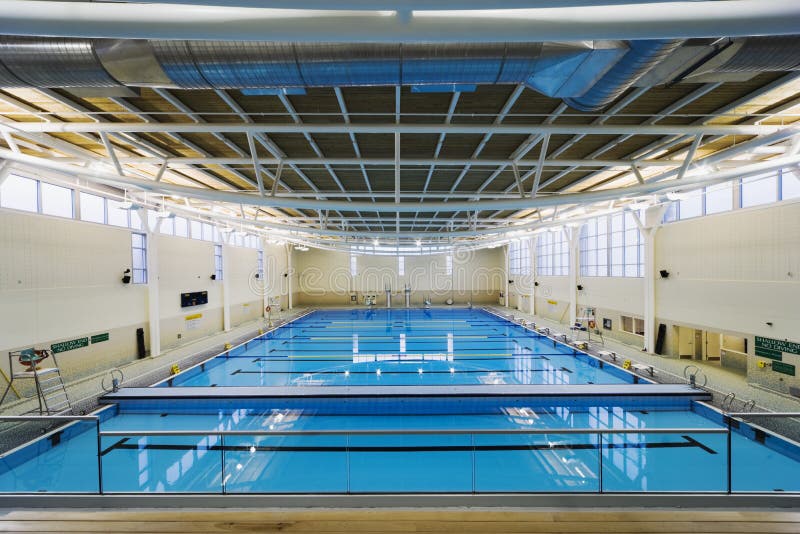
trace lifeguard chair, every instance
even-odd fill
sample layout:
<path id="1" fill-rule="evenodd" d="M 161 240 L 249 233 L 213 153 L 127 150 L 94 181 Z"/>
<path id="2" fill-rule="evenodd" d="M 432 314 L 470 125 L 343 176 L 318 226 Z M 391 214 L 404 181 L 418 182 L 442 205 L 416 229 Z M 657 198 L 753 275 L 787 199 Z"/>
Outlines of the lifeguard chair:
<path id="1" fill-rule="evenodd" d="M 37 349 L 31 348 L 9 352 L 9 366 L 11 378 L 0 400 L 1 405 L 11 390 L 21 398 L 13 386 L 15 380 L 34 380 L 39 406 L 39 415 L 63 415 L 72 413 L 72 408 L 60 370 L 54 353 L 48 349 Z M 53 363 L 51 367 L 41 367 L 41 363 L 48 359 Z"/>

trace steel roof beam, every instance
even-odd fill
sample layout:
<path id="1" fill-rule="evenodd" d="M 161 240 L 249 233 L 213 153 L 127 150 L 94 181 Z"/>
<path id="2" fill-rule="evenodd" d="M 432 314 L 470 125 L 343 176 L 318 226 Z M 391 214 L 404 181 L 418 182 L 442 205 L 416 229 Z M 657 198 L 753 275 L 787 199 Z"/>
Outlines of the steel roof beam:
<path id="1" fill-rule="evenodd" d="M 529 42 L 534 36 L 537 41 L 560 41 L 698 38 L 764 35 L 787 35 L 800 33 L 800 3 L 783 0 L 728 0 L 723 7 L 716 1 L 637 3 L 618 5 L 587 5 L 518 9 L 430 10 L 421 5 L 419 10 L 350 11 L 329 9 L 302 9 L 302 5 L 288 9 L 162 4 L 148 4 L 145 10 L 137 3 L 3 0 L 0 4 L 0 34 L 10 35 L 131 39 L 196 39 L 263 41 L 267 35 L 273 41 L 304 42 Z"/>
<path id="2" fill-rule="evenodd" d="M 24 122 L 2 122 L 0 126 L 0 131 L 17 132 L 52 133 L 202 133 L 217 135 L 228 133 L 293 133 L 306 134 L 315 133 L 350 134 L 434 134 L 438 133 L 455 134 L 527 135 L 536 134 L 567 135 L 583 133 L 587 135 L 623 135 L 627 134 L 652 135 L 742 135 L 753 136 L 773 133 L 782 127 L 774 125 L 720 125 L 710 124 L 688 125 L 617 125 L 599 124 L 595 125 L 567 124 L 495 124 L 488 125 L 474 124 L 383 123 L 319 124 L 312 123 L 288 124 L 224 123 L 108 123 L 70 122 L 66 123 Z M 248 156 L 238 148 L 241 157 Z"/>

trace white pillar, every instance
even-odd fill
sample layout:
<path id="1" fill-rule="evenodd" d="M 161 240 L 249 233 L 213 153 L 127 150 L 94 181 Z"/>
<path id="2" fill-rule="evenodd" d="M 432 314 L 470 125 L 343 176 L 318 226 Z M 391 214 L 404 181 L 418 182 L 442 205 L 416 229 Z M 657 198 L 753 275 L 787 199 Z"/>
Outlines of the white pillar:
<path id="1" fill-rule="evenodd" d="M 529 311 L 530 315 L 535 315 L 535 300 L 536 288 L 535 284 L 536 272 L 536 237 L 532 236 L 529 243 L 530 261 L 530 294 Z"/>
<path id="2" fill-rule="evenodd" d="M 266 306 L 269 305 L 269 298 L 267 288 L 268 287 L 267 280 L 267 256 L 266 247 L 267 243 L 265 237 L 260 239 L 262 262 L 262 271 L 259 278 L 260 284 L 256 284 L 256 286 L 261 292 L 262 301 L 261 312 L 262 317 L 266 318 Z"/>
<path id="3" fill-rule="evenodd" d="M 222 273 L 223 271 L 222 282 L 223 312 L 223 330 L 227 332 L 231 330 L 230 281 L 230 261 L 229 256 L 230 252 L 229 247 L 223 238 L 221 243 L 222 255 Z"/>
<path id="4" fill-rule="evenodd" d="M 577 319 L 577 281 L 579 269 L 579 228 L 564 229 L 565 234 L 568 239 L 569 249 L 569 277 L 568 288 L 570 297 L 569 308 L 569 325 L 574 325 Z"/>
<path id="5" fill-rule="evenodd" d="M 656 275 L 655 254 L 655 237 L 659 227 L 647 228 L 641 231 L 644 241 L 644 258 L 643 273 L 645 281 L 644 310 L 644 348 L 648 353 L 653 354 L 655 347 L 656 332 L 655 303 L 655 279 Z"/>
<path id="6" fill-rule="evenodd" d="M 647 208 L 643 222 L 637 213 L 633 212 L 633 217 L 642 238 L 644 247 L 643 269 L 644 285 L 644 348 L 649 354 L 654 354 L 656 334 L 656 304 L 655 285 L 656 275 L 655 238 L 667 208 L 666 204 Z"/>
<path id="7" fill-rule="evenodd" d="M 509 270 L 510 272 L 509 263 L 509 251 L 510 245 L 504 245 L 504 278 L 503 282 L 504 292 L 504 306 L 507 307 L 509 306 Z"/>
<path id="8" fill-rule="evenodd" d="M 293 309 L 292 280 L 293 274 L 292 248 L 291 244 L 286 244 L 287 264 L 287 274 L 286 278 L 287 282 L 288 302 L 288 308 L 289 310 Z"/>
<path id="9" fill-rule="evenodd" d="M 150 356 L 155 357 L 161 355 L 160 332 L 160 307 L 158 242 L 157 240 L 161 219 L 157 219 L 154 228 L 150 228 L 146 210 L 142 210 L 141 215 L 143 219 L 143 225 L 146 231 L 147 263 L 147 286 L 148 308 L 148 324 L 149 336 Z"/>

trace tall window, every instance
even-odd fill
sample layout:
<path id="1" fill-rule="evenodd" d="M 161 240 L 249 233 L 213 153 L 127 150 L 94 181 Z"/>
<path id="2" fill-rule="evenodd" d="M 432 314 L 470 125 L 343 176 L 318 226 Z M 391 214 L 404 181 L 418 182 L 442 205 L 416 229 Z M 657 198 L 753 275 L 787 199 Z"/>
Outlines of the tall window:
<path id="1" fill-rule="evenodd" d="M 132 282 L 135 284 L 146 284 L 148 280 L 147 265 L 147 258 L 146 235 L 140 233 L 134 232 L 131 234 L 132 238 Z"/>
<path id="2" fill-rule="evenodd" d="M 611 215 L 611 276 L 618 277 L 643 277 L 643 258 L 644 254 L 642 237 L 635 221 L 634 214 L 629 212 Z"/>
<path id="3" fill-rule="evenodd" d="M 107 199 L 106 205 L 107 209 L 107 224 L 122 227 L 130 227 L 129 218 L 129 210 L 122 208 L 121 202 L 111 199 Z"/>
<path id="4" fill-rule="evenodd" d="M 41 181 L 40 185 L 41 203 L 41 210 L 43 214 L 69 218 L 74 218 L 73 199 L 73 190 L 68 188 L 62 187 L 47 183 Z"/>
<path id="5" fill-rule="evenodd" d="M 264 254 L 263 250 L 257 250 L 257 271 L 259 278 L 263 280 L 265 278 L 264 261 Z"/>
<path id="6" fill-rule="evenodd" d="M 0 206 L 14 209 L 34 212 L 38 212 L 38 204 L 37 181 L 32 179 L 24 178 L 19 176 L 9 175 L 0 188 Z"/>
<path id="7" fill-rule="evenodd" d="M 103 224 L 106 222 L 106 217 L 105 198 L 103 197 L 83 192 L 81 192 L 79 196 L 80 208 L 80 217 L 82 221 L 93 222 Z"/>
<path id="8" fill-rule="evenodd" d="M 531 263 L 530 242 L 527 238 L 522 240 L 512 240 L 509 245 L 509 274 L 519 276 L 530 275 L 531 271 Z"/>
<path id="9" fill-rule="evenodd" d="M 726 182 L 705 188 L 705 214 L 711 214 L 729 211 L 733 208 L 733 191 L 731 182 Z"/>
<path id="10" fill-rule="evenodd" d="M 786 199 L 800 198 L 800 170 L 796 168 L 789 170 L 783 170 L 781 173 L 781 199 L 785 200 Z"/>
<path id="11" fill-rule="evenodd" d="M 405 276 L 405 260 L 404 256 L 398 256 L 398 276 Z"/>
<path id="12" fill-rule="evenodd" d="M 536 249 L 537 266 L 536 273 L 541 276 L 567 276 L 569 269 L 569 243 L 563 230 L 545 232 L 538 235 Z"/>
<path id="13" fill-rule="evenodd" d="M 608 217 L 598 217 L 589 220 L 582 226 L 580 236 L 580 272 L 581 276 L 609 276 L 608 266 L 609 264 Z"/>
<path id="14" fill-rule="evenodd" d="M 453 256 L 451 255 L 447 255 L 445 259 L 446 261 L 446 275 L 450 277 L 453 273 Z"/>
<path id="15" fill-rule="evenodd" d="M 741 184 L 741 205 L 743 208 L 776 202 L 778 199 L 778 174 L 772 174 L 767 176 L 755 176 L 742 179 Z"/>
<path id="16" fill-rule="evenodd" d="M 580 247 L 580 276 L 586 276 L 643 277 L 644 244 L 633 213 L 627 212 L 587 220 L 581 230 L 579 243 Z"/>
<path id="17" fill-rule="evenodd" d="M 358 273 L 357 266 L 357 256 L 351 253 L 350 258 L 350 272 L 351 276 L 355 277 Z"/>
<path id="18" fill-rule="evenodd" d="M 214 247 L 214 256 L 215 272 L 215 276 L 217 281 L 222 281 L 224 273 L 223 270 L 223 266 L 222 245 L 217 243 Z"/>

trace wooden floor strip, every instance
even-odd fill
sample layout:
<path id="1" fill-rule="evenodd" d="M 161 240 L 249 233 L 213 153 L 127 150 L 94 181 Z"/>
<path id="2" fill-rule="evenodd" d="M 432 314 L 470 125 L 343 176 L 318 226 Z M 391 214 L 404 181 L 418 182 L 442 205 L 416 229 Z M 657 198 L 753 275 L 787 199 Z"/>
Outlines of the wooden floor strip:
<path id="1" fill-rule="evenodd" d="M 612 510 L 580 511 L 552 510 L 545 511 L 495 510 L 391 510 L 385 509 L 341 510 L 300 509 L 284 510 L 147 510 L 26 510 L 0 511 L 0 532 L 49 533 L 85 532 L 154 534 L 231 533 L 334 533 L 359 534 L 384 533 L 487 533 L 618 534 L 637 533 L 692 534 L 731 534 L 800 533 L 800 513 L 791 511 Z"/>

